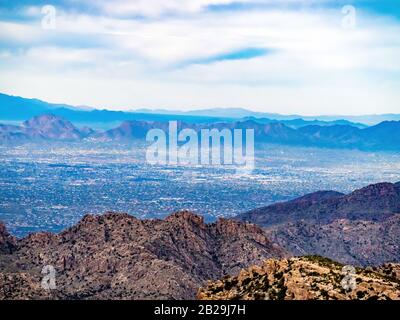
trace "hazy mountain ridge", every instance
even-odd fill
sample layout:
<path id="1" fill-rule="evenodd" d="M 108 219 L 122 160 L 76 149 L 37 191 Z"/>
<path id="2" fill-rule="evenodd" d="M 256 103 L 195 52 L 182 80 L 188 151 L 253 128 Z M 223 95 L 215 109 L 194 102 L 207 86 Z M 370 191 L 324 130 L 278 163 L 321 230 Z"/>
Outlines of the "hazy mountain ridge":
<path id="1" fill-rule="evenodd" d="M 305 121 L 309 124 L 313 124 L 322 125 L 327 123 L 334 124 L 351 124 L 357 126 L 373 125 L 385 121 L 400 121 L 400 115 L 396 114 L 354 115 L 321 115 L 307 116 L 296 114 L 287 115 L 275 113 L 253 111 L 243 108 L 211 108 L 187 111 L 156 109 L 147 109 L 145 108 L 136 110 L 136 112 L 166 114 L 188 115 L 197 116 L 208 116 L 213 115 L 219 117 L 225 117 L 239 119 L 257 119 L 260 121 L 283 121 L 287 124 L 301 125 L 301 121 Z"/>
<path id="2" fill-rule="evenodd" d="M 230 220 L 222 219 L 212 224 L 205 224 L 202 217 L 185 211 L 171 215 L 166 220 L 139 220 L 127 214 L 108 213 L 101 216 L 86 215 L 79 223 L 59 234 L 43 233 L 32 234 L 22 239 L 11 239 L 4 229 L 0 229 L 0 242 L 3 238 L 13 242 L 13 250 L 0 254 L 0 299 L 46 298 L 75 299 L 182 299 L 194 298 L 197 290 L 206 280 L 221 277 L 225 274 L 235 274 L 242 268 L 258 263 L 269 257 L 284 257 L 286 252 L 271 243 L 259 227 Z M 57 272 L 57 282 L 58 288 L 51 293 L 40 288 L 41 268 L 46 265 L 53 265 Z"/>
<path id="3" fill-rule="evenodd" d="M 201 124 L 178 122 L 178 130 L 185 128 L 192 129 L 199 133 L 202 129 L 254 129 L 256 143 L 269 143 L 299 146 L 358 149 L 365 150 L 384 150 L 393 151 L 400 150 L 400 122 L 384 122 L 372 127 L 362 129 L 347 125 L 317 126 L 318 125 L 307 126 L 296 129 L 287 126 L 279 122 L 264 124 L 251 120 L 231 122 L 220 122 Z M 148 131 L 152 129 L 161 129 L 168 134 L 168 122 L 158 121 L 125 121 L 118 127 L 104 131 L 96 131 L 88 127 L 80 129 L 76 127 L 69 121 L 51 114 L 38 116 L 24 122 L 21 126 L 5 125 L 0 125 L 0 143 L 4 144 L 23 143 L 31 141 L 55 140 L 68 141 L 79 141 L 83 140 L 98 141 L 117 141 L 124 142 L 139 139 L 144 140 Z"/>
<path id="4" fill-rule="evenodd" d="M 93 134 L 95 131 L 89 128 L 84 128 L 80 129 L 74 126 L 71 122 L 56 116 L 49 114 L 51 115 L 43 115 L 35 117 L 23 122 L 22 126 L 8 125 L 0 125 L 0 138 L 2 143 L 22 143 L 36 141 L 38 142 L 43 141 L 79 141 Z"/>
<path id="5" fill-rule="evenodd" d="M 292 127 L 296 128 L 308 125 L 350 125 L 361 128 L 367 125 L 373 125 L 385 121 L 400 121 L 400 115 L 392 114 L 357 116 L 345 116 L 341 115 L 329 116 L 320 115 L 312 116 L 290 115 L 283 115 L 275 113 L 261 112 L 252 111 L 242 108 L 214 108 L 208 109 L 187 111 L 156 109 L 138 109 L 130 111 L 114 111 L 103 109 L 96 109 L 88 107 L 73 106 L 65 104 L 50 103 L 36 99 L 31 99 L 3 94 L 0 93 L 0 119 L 9 120 L 25 120 L 29 118 L 49 113 L 65 118 L 70 121 L 77 122 L 111 122 L 132 120 L 145 121 L 169 121 L 174 120 L 192 123 L 227 122 L 242 120 L 256 120 L 261 123 L 271 123 L 280 122 Z"/>
<path id="6" fill-rule="evenodd" d="M 322 120 L 317 120 L 309 119 L 311 120 L 306 120 L 299 116 L 299 118 L 289 119 L 290 120 L 279 119 L 281 120 L 276 119 L 264 118 L 248 117 L 244 117 L 242 120 L 244 121 L 249 120 L 264 124 L 277 123 L 282 123 L 289 127 L 297 129 L 302 127 L 315 125 L 319 126 L 348 125 L 354 127 L 360 128 L 360 129 L 368 127 L 367 125 L 360 123 L 353 122 L 346 120 L 341 119 L 339 120 L 326 121 Z"/>
<path id="7" fill-rule="evenodd" d="M 208 116 L 197 116 L 173 114 L 153 113 L 126 111 L 115 111 L 103 109 L 94 109 L 86 107 L 79 107 L 63 104 L 50 103 L 36 99 L 29 99 L 21 97 L 7 95 L 0 93 L 0 119 L 7 120 L 12 120 L 23 121 L 29 118 L 40 116 L 44 114 L 52 114 L 64 118 L 69 121 L 89 123 L 102 122 L 106 123 L 119 121 L 120 122 L 129 120 L 152 121 L 169 121 L 176 120 L 190 122 L 203 122 L 226 121 L 231 117 L 223 118 Z"/>

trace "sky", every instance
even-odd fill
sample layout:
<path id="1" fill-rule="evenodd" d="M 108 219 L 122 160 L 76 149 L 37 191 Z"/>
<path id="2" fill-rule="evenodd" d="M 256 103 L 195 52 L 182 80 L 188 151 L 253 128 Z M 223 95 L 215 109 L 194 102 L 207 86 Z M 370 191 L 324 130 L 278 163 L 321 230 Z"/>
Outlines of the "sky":
<path id="1" fill-rule="evenodd" d="M 52 0 L 42 1 L 28 0 L 0 1 L 0 92 L 52 102 L 117 110 L 132 110 L 142 108 L 180 110 L 188 110 L 221 107 L 240 107 L 256 111 L 286 114 L 321 115 L 336 114 L 347 115 L 400 113 L 400 0 L 144 0 Z"/>

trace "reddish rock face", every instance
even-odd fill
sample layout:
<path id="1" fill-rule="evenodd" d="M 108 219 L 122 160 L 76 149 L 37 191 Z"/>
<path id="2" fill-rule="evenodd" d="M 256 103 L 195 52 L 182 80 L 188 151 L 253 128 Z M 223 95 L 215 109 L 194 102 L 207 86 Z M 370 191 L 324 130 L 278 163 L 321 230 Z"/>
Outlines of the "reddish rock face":
<path id="1" fill-rule="evenodd" d="M 57 289 L 52 296 L 57 298 L 98 299 L 185 299 L 194 298 L 197 290 L 206 280 L 219 278 L 226 274 L 234 274 L 242 268 L 258 263 L 269 257 L 282 257 L 286 254 L 279 248 L 271 243 L 259 227 L 225 219 L 212 224 L 205 224 L 203 218 L 186 211 L 174 214 L 163 220 L 139 220 L 126 214 L 108 213 L 101 216 L 86 215 L 78 224 L 59 234 L 40 233 L 31 235 L 18 241 L 18 249 L 12 255 L 7 265 L 1 267 L 22 276 L 4 277 L 3 282 L 9 287 L 15 286 L 14 279 L 24 279 L 25 289 L 16 290 L 19 296 L 8 296 L 3 294 L 3 298 L 20 298 L 36 295 L 40 298 L 48 298 L 42 295 L 35 284 L 39 281 L 41 268 L 46 265 L 53 265 L 57 273 Z"/>

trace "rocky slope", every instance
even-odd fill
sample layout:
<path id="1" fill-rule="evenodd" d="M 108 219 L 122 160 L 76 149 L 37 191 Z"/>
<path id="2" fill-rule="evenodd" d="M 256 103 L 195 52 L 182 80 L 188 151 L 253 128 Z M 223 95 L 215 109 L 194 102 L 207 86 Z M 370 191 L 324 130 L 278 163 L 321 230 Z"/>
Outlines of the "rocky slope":
<path id="1" fill-rule="evenodd" d="M 249 221 L 265 227 L 276 225 L 282 223 L 295 222 L 303 220 L 317 222 L 331 222 L 338 219 L 346 219 L 355 220 L 360 219 L 376 221 L 383 220 L 396 213 L 400 213 L 400 185 L 389 183 L 378 183 L 355 191 L 347 195 L 342 194 L 334 191 L 320 191 L 291 201 L 280 203 L 257 209 L 241 214 L 237 218 L 242 221 Z"/>
<path id="2" fill-rule="evenodd" d="M 350 264 L 361 266 L 379 265 L 386 262 L 400 262 L 400 214 L 396 214 L 383 221 L 371 221 L 359 220 L 339 219 L 327 224 L 322 224 L 306 221 L 302 221 L 271 227 L 266 230 L 267 234 L 270 239 L 283 247 L 294 255 L 303 255 L 316 254 L 331 258 L 340 262 Z"/>
<path id="3" fill-rule="evenodd" d="M 227 276 L 221 280 L 210 282 L 198 291 L 198 298 L 202 300 L 236 300 L 240 299 L 249 300 L 265 299 L 278 300 L 346 300 L 350 299 L 365 300 L 371 299 L 388 300 L 400 300 L 400 280 L 399 265 L 388 264 L 378 268 L 356 269 L 352 270 L 334 261 L 316 256 L 308 256 L 304 257 L 278 260 L 269 259 L 259 266 L 253 266 L 240 272 L 237 276 Z"/>
<path id="4" fill-rule="evenodd" d="M 264 208 L 256 209 L 238 216 L 238 220 L 251 222 L 264 227 L 270 239 L 277 243 L 293 255 L 306 255 L 315 254 L 328 257 L 344 263 L 348 263 L 361 266 L 378 265 L 388 262 L 400 262 L 400 184 L 380 183 L 363 188 L 346 195 L 331 191 L 319 192 L 302 197 L 288 202 L 275 204 Z"/>
<path id="5" fill-rule="evenodd" d="M 205 224 L 202 218 L 189 212 L 181 212 L 173 215 L 164 220 L 139 220 L 127 214 L 108 213 L 102 216 L 87 215 L 78 224 L 59 234 L 37 233 L 17 241 L 11 251 L 0 254 L 0 299 L 49 298 L 72 299 L 170 299 L 194 298 L 197 290 L 206 280 L 219 278 L 226 274 L 235 274 L 242 268 L 258 263 L 269 257 L 282 257 L 286 254 L 278 247 L 272 244 L 259 227 L 230 220 L 221 219 L 213 224 Z M 57 290 L 45 291 L 40 286 L 42 268 L 47 265 L 51 265 L 55 267 Z"/>

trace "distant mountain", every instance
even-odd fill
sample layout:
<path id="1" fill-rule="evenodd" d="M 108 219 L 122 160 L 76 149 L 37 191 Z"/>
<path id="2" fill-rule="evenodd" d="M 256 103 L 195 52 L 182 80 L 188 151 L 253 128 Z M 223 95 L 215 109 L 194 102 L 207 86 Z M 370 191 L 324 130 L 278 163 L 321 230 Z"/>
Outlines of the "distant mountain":
<path id="1" fill-rule="evenodd" d="M 298 146 L 306 146 L 336 148 L 345 148 L 367 150 L 400 150 L 400 122 L 385 122 L 373 127 L 361 129 L 347 125 L 318 126 L 316 125 L 302 127 L 298 129 L 294 129 L 279 122 L 273 122 L 264 124 L 253 120 L 244 120 L 246 121 L 224 122 L 201 124 L 178 122 L 178 131 L 182 128 L 187 128 L 192 129 L 198 132 L 203 129 L 253 129 L 255 135 L 256 143 L 271 143 Z M 160 122 L 126 121 L 118 127 L 98 134 L 96 138 L 102 140 L 121 140 L 144 139 L 147 133 L 150 129 L 157 128 L 168 132 L 168 123 L 164 122 Z"/>
<path id="2" fill-rule="evenodd" d="M 354 278 L 355 288 L 343 286 L 347 284 L 343 270 L 344 265 L 319 256 L 306 256 L 304 257 L 277 260 L 273 259 L 266 260 L 262 265 L 254 266 L 242 271 L 237 275 L 232 277 L 226 277 L 217 281 L 209 283 L 198 291 L 198 299 L 203 300 L 321 300 L 400 300 L 400 264 L 387 264 L 377 268 L 355 269 L 355 273 L 348 279 Z"/>
<path id="3" fill-rule="evenodd" d="M 297 129 L 302 127 L 309 126 L 332 126 L 336 125 L 345 126 L 350 126 L 358 128 L 365 128 L 368 126 L 360 123 L 356 123 L 345 120 L 324 121 L 318 120 L 305 120 L 301 118 L 294 119 L 290 120 L 279 120 L 266 118 L 246 117 L 242 120 L 249 120 L 265 124 L 276 123 L 280 123 L 284 124 L 289 127 Z"/>
<path id="4" fill-rule="evenodd" d="M 387 149 L 397 149 L 400 144 L 400 134 L 399 136 L 400 128 L 400 121 L 386 121 L 378 124 L 378 125 L 367 128 L 361 131 L 361 138 L 364 142 L 366 148 L 375 146 L 379 144 L 382 148 Z"/>
<path id="5" fill-rule="evenodd" d="M 97 134 L 92 137 L 96 140 L 107 141 L 131 141 L 137 139 L 145 139 L 148 131 L 155 128 L 161 129 L 168 133 L 168 122 L 157 122 L 135 121 L 124 121 L 121 125 L 117 127 Z M 188 124 L 191 128 L 193 126 Z"/>
<path id="6" fill-rule="evenodd" d="M 58 110 L 69 109 L 72 111 L 79 109 L 63 104 L 52 104 L 36 99 L 30 99 L 2 94 L 0 92 L 0 119 L 11 120 L 24 120 L 36 116 Z"/>
<path id="7" fill-rule="evenodd" d="M 299 129 L 300 133 L 306 136 L 314 143 L 322 145 L 328 145 L 339 146 L 344 144 L 350 146 L 360 143 L 360 133 L 361 131 L 357 128 L 352 126 L 346 125 L 322 126 L 313 125 L 311 126 L 306 126 Z"/>
<path id="8" fill-rule="evenodd" d="M 237 219 L 257 224 L 265 228 L 269 237 L 294 255 L 319 254 L 346 263 L 361 265 L 377 265 L 386 262 L 400 262 L 400 190 L 400 184 L 380 183 L 363 188 L 346 195 L 332 191 L 317 192 L 291 201 L 280 203 L 257 209 L 238 215 Z"/>
<path id="9" fill-rule="evenodd" d="M 52 114 L 66 119 L 72 122 L 91 123 L 107 123 L 119 121 L 135 120 L 144 121 L 171 121 L 169 120 L 183 121 L 191 123 L 203 123 L 219 121 L 228 121 L 232 117 L 220 118 L 213 116 L 203 116 L 181 115 L 133 112 L 115 111 L 95 109 L 87 107 L 79 107 L 62 104 L 54 104 L 35 99 L 30 99 L 2 94 L 0 92 L 0 119 L 5 120 L 12 120 L 16 121 L 25 120 L 33 117 L 51 113 Z"/>
<path id="10" fill-rule="evenodd" d="M 378 125 L 361 129 L 348 125 L 316 126 L 318 125 L 307 126 L 296 129 L 287 126 L 279 122 L 263 123 L 251 120 L 244 121 L 199 123 L 189 123 L 178 121 L 178 130 L 185 128 L 192 129 L 199 133 L 202 129 L 253 129 L 256 143 L 270 143 L 297 146 L 306 146 L 330 148 L 342 148 L 381 151 L 400 151 L 400 122 L 384 122 Z M 161 129 L 168 133 L 168 121 L 141 121 L 135 120 L 125 121 L 118 127 L 101 132 L 97 132 L 89 127 L 79 129 L 70 122 L 64 118 L 51 114 L 38 116 L 24 122 L 22 126 L 0 125 L 0 144 L 8 144 L 23 143 L 31 141 L 55 140 L 68 141 L 76 141 L 87 139 L 94 141 L 131 141 L 137 139 L 144 140 L 148 131 L 152 129 Z"/>
<path id="11" fill-rule="evenodd" d="M 253 129 L 255 136 L 257 142 L 263 142 L 294 145 L 311 145 L 311 140 L 300 132 L 281 123 L 275 122 L 264 124 L 251 120 L 245 120 L 247 121 L 224 122 L 220 122 L 201 124 L 178 122 L 178 130 L 185 128 L 192 129 L 199 133 L 203 129 L 216 129 L 218 130 L 227 129 L 231 130 L 236 129 Z M 163 131 L 168 132 L 168 123 L 155 121 L 154 122 L 132 121 L 125 121 L 118 127 L 98 134 L 95 138 L 103 140 L 115 140 L 119 141 L 137 139 L 144 139 L 148 131 L 155 128 L 165 130 Z"/>
<path id="12" fill-rule="evenodd" d="M 246 119 L 266 119 L 267 122 L 274 121 L 280 121 L 290 126 L 292 125 L 298 127 L 300 123 L 298 120 L 306 121 L 308 125 L 314 125 L 337 124 L 342 125 L 351 124 L 356 126 L 375 125 L 381 122 L 388 121 L 400 121 L 400 114 L 387 114 L 365 115 L 354 116 L 344 115 L 323 115 L 307 116 L 295 114 L 287 115 L 275 113 L 262 112 L 254 111 L 243 108 L 210 108 L 208 109 L 202 109 L 187 111 L 156 109 L 139 109 L 135 112 L 166 114 L 186 115 L 197 116 L 213 116 L 223 118 Z"/>
<path id="13" fill-rule="evenodd" d="M 0 125 L 0 138 L 2 143 L 21 143 L 35 141 L 76 141 L 85 138 L 94 133 L 94 130 L 87 128 L 79 129 L 70 122 L 62 118 L 49 114 L 51 115 L 44 115 L 38 116 L 26 121 L 20 126 Z"/>
<path id="14" fill-rule="evenodd" d="M 256 112 L 242 108 L 217 108 L 189 111 L 185 111 L 157 109 L 138 109 L 134 111 L 115 111 L 95 109 L 89 107 L 73 106 L 65 104 L 57 104 L 45 102 L 37 99 L 30 99 L 2 94 L 0 92 L 0 120 L 18 121 L 27 119 L 32 117 L 50 113 L 64 118 L 72 122 L 91 123 L 107 123 L 127 121 L 131 120 L 144 121 L 168 121 L 173 120 L 194 123 L 229 122 L 241 120 L 256 120 L 261 123 L 268 123 L 279 122 L 293 128 L 297 128 L 309 125 L 329 126 L 330 125 L 349 125 L 362 128 L 368 125 L 374 125 L 384 121 L 400 121 L 400 115 L 395 114 L 362 116 L 317 116 L 283 115 L 274 113 Z"/>
<path id="15" fill-rule="evenodd" d="M 378 125 L 361 129 L 353 126 L 346 125 L 319 126 L 315 125 L 302 127 L 295 129 L 289 127 L 281 123 L 260 124 L 256 122 L 248 120 L 248 127 L 252 127 L 255 131 L 256 141 L 289 145 L 306 146 L 329 148 L 339 148 L 369 150 L 378 150 L 395 151 L 400 150 L 400 121 L 383 122 Z M 240 127 L 242 122 L 236 122 L 233 126 Z"/>
<path id="16" fill-rule="evenodd" d="M 75 140 L 83 138 L 84 134 L 78 129 L 70 122 L 61 118 L 57 117 L 53 115 L 42 115 L 31 119 L 24 122 L 22 126 L 24 132 L 28 135 L 32 137 L 38 137 L 43 139 L 54 140 Z"/>
<path id="17" fill-rule="evenodd" d="M 166 114 L 173 115 L 171 114 L 180 115 L 203 116 L 211 116 L 223 118 L 232 118 L 239 119 L 249 117 L 266 117 L 267 114 L 273 117 L 280 116 L 277 114 L 256 112 L 242 108 L 214 108 L 202 109 L 186 111 L 176 110 L 154 109 L 149 109 L 143 108 L 135 110 L 135 112 L 148 113 L 150 114 L 155 113 L 162 114 Z"/>
<path id="18" fill-rule="evenodd" d="M 203 218 L 187 211 L 174 214 L 163 220 L 139 220 L 126 214 L 107 213 L 101 216 L 87 215 L 76 225 L 59 234 L 43 233 L 32 234 L 22 239 L 11 239 L 1 227 L 0 241 L 13 243 L 12 250 L 0 254 L 0 299 L 137 299 L 187 299 L 194 298 L 198 288 L 209 279 L 216 279 L 227 274 L 235 274 L 242 268 L 262 262 L 266 258 L 285 256 L 285 252 L 270 242 L 259 227 L 230 220 L 222 219 L 212 224 L 205 224 Z M 56 271 L 57 289 L 50 293 L 40 288 L 41 270 L 46 265 L 53 265 Z"/>

